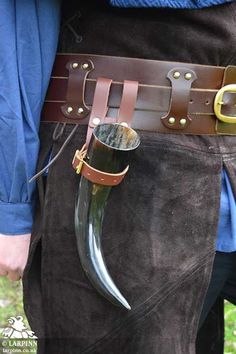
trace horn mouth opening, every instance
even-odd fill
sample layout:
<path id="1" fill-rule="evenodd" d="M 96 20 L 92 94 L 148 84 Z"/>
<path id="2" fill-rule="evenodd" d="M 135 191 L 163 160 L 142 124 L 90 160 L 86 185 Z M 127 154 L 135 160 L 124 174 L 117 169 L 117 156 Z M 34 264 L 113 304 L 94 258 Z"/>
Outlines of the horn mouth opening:
<path id="1" fill-rule="evenodd" d="M 117 123 L 109 124 L 103 123 L 105 124 L 100 124 L 94 128 L 93 133 L 94 137 L 102 144 L 106 146 L 115 150 L 124 151 L 130 151 L 135 149 L 139 146 L 140 142 L 140 138 L 136 131 L 131 128 Z"/>

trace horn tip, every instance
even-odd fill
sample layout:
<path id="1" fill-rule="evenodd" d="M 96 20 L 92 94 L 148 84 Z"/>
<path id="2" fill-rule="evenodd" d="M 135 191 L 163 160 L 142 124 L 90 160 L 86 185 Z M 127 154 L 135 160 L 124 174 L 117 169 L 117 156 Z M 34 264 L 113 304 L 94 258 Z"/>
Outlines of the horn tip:
<path id="1" fill-rule="evenodd" d="M 124 299 L 122 302 L 122 304 L 126 309 L 130 311 L 131 309 L 131 307 L 128 302 Z"/>

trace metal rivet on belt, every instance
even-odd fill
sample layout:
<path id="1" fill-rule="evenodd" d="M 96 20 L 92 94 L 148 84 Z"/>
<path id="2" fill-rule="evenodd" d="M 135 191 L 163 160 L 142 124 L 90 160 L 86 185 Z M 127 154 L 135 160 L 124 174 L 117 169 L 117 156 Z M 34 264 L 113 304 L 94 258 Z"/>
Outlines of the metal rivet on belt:
<path id="1" fill-rule="evenodd" d="M 79 64 L 76 62 L 75 62 L 72 64 L 72 68 L 75 69 L 77 68 Z"/>
<path id="2" fill-rule="evenodd" d="M 184 126 L 187 122 L 188 121 L 184 118 L 180 119 L 179 123 L 180 121 L 180 125 Z"/>
<path id="3" fill-rule="evenodd" d="M 94 118 L 93 121 L 92 121 L 94 125 L 98 125 L 100 123 L 100 119 L 98 118 Z"/>
<path id="4" fill-rule="evenodd" d="M 168 120 L 169 124 L 174 124 L 176 120 L 175 119 L 174 117 L 170 117 Z"/>
<path id="5" fill-rule="evenodd" d="M 73 109 L 70 105 L 67 109 L 67 113 L 71 113 L 73 110 Z"/>
<path id="6" fill-rule="evenodd" d="M 177 72 L 174 72 L 173 76 L 176 80 L 177 79 L 181 76 L 180 72 L 176 71 Z"/>
<path id="7" fill-rule="evenodd" d="M 78 113 L 81 114 L 85 111 L 84 110 L 81 106 L 79 109 L 78 107 Z"/>
<path id="8" fill-rule="evenodd" d="M 88 69 L 89 65 L 87 63 L 83 63 L 85 64 L 82 64 L 82 68 L 85 70 Z"/>
<path id="9" fill-rule="evenodd" d="M 190 80 L 192 78 L 192 74 L 190 73 L 186 73 L 185 75 L 185 79 L 188 80 Z"/>

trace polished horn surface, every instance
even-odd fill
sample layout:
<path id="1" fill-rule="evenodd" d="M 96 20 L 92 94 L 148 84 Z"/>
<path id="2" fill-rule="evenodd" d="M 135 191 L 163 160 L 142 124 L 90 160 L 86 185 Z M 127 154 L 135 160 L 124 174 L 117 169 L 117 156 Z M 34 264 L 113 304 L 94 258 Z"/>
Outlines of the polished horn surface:
<path id="1" fill-rule="evenodd" d="M 75 230 L 77 241 L 77 246 L 81 264 L 87 276 L 95 288 L 106 298 L 114 304 L 130 310 L 130 306 L 115 284 L 108 270 L 104 259 L 101 240 L 103 221 L 107 200 L 112 187 L 92 183 L 82 176 L 81 177 L 75 211 Z M 91 166 L 104 172 L 113 173 L 119 173 L 124 165 L 124 157 L 127 161 L 127 153 L 137 148 L 140 143 L 139 135 L 131 128 L 118 124 L 101 124 L 94 129 L 93 134 L 88 150 L 86 161 Z"/>

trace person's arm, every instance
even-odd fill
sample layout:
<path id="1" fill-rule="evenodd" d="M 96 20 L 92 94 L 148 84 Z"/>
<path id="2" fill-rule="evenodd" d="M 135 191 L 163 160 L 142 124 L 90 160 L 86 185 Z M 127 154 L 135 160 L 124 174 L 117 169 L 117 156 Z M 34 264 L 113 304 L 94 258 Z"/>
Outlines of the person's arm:
<path id="1" fill-rule="evenodd" d="M 8 275 L 9 279 L 16 280 L 21 276 L 27 259 L 34 213 L 34 197 L 35 183 L 28 183 L 29 178 L 34 175 L 39 147 L 38 131 L 40 119 L 40 114 L 47 88 L 56 51 L 58 37 L 60 17 L 60 0 L 44 0 L 40 1 L 34 0 L 11 1 L 3 0 L 0 4 L 0 131 L 0 239 L 0 275 Z"/>

